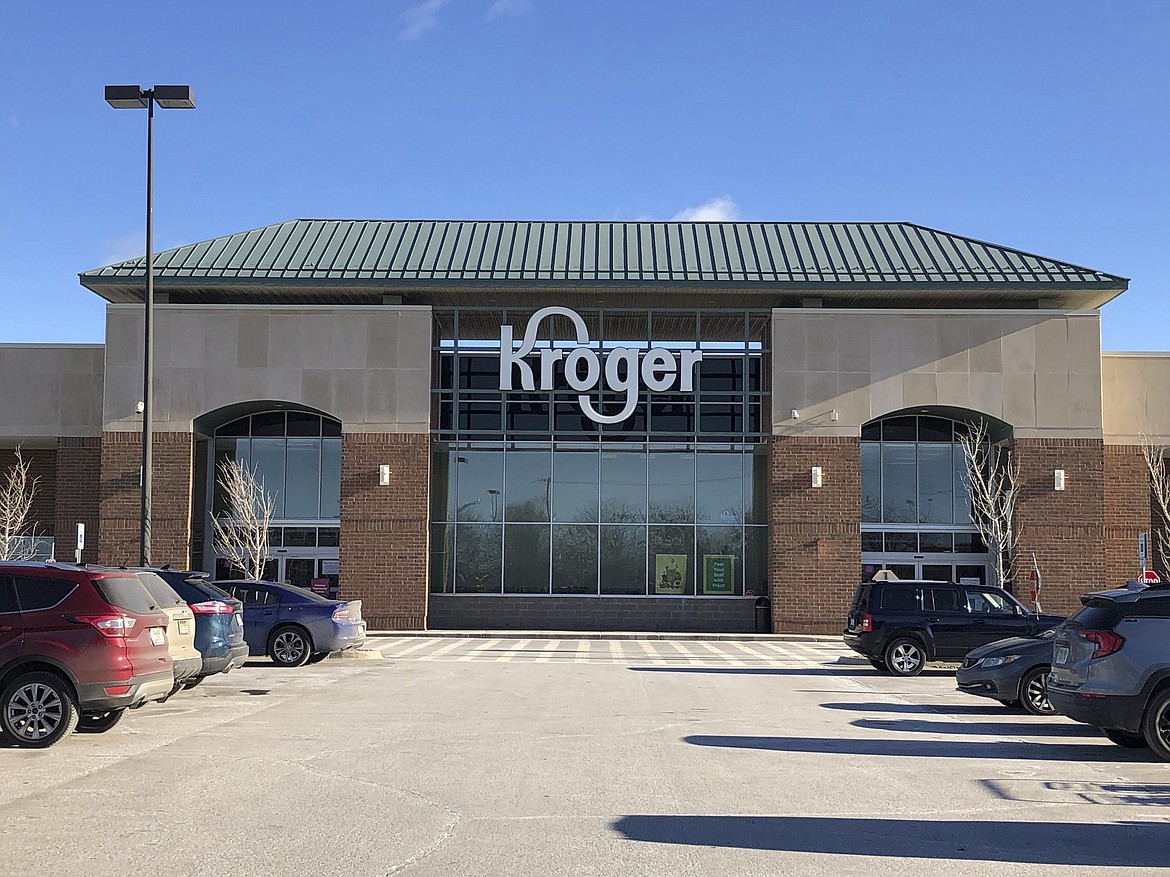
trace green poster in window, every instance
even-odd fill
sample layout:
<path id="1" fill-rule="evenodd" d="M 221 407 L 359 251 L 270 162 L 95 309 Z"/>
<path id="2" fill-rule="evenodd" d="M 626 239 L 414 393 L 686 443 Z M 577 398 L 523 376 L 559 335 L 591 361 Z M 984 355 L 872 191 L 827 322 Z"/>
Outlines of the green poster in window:
<path id="1" fill-rule="evenodd" d="M 734 593 L 734 567 L 735 557 L 728 555 L 704 555 L 703 593 L 716 595 L 721 594 L 730 595 Z"/>
<path id="2" fill-rule="evenodd" d="M 671 554 L 655 554 L 655 594 L 682 595 L 685 590 L 687 555 Z"/>

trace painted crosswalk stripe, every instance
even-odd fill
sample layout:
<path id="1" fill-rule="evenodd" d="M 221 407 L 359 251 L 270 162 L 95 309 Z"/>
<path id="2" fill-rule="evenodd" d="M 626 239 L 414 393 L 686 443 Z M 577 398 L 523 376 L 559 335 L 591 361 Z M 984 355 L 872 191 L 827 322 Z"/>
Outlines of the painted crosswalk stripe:
<path id="1" fill-rule="evenodd" d="M 523 639 L 513 642 L 503 654 L 495 658 L 495 662 L 510 662 L 516 657 L 523 657 L 523 652 L 533 640 L 528 639 Z"/>
<path id="2" fill-rule="evenodd" d="M 739 642 L 731 641 L 728 643 L 737 649 L 761 661 L 770 662 L 775 659 L 770 656 L 759 652 Z"/>
<path id="3" fill-rule="evenodd" d="M 698 645 L 702 646 L 706 651 L 710 652 L 717 661 L 719 665 L 742 666 L 747 666 L 747 662 L 737 655 L 733 655 L 711 643 L 706 641 L 698 641 Z"/>
<path id="4" fill-rule="evenodd" d="M 650 644 L 648 640 L 638 640 L 639 644 L 644 652 L 650 659 L 650 663 L 657 665 L 663 665 L 667 663 L 666 658 L 660 655 Z"/>
<path id="5" fill-rule="evenodd" d="M 467 653 L 459 656 L 456 660 L 464 662 L 471 661 L 481 658 L 486 657 L 485 653 L 489 652 L 497 646 L 503 640 L 497 639 L 491 639 L 479 644 L 471 644 Z"/>
<path id="6" fill-rule="evenodd" d="M 388 644 L 381 646 L 377 649 L 387 658 L 397 658 L 427 647 L 433 645 L 434 640 L 427 638 L 420 638 L 416 641 L 401 639 L 397 639 Z M 411 643 L 409 646 L 391 654 L 387 654 L 388 650 L 396 648 L 407 643 Z"/>
<path id="7" fill-rule="evenodd" d="M 540 655 L 533 660 L 538 663 L 547 663 L 551 661 L 551 655 L 559 648 L 560 640 L 549 640 L 543 647 Z"/>
<path id="8" fill-rule="evenodd" d="M 670 640 L 666 642 L 682 655 L 687 665 L 691 666 L 702 663 L 700 657 L 691 652 L 678 641 L 674 640 Z"/>
<path id="9" fill-rule="evenodd" d="M 448 653 L 465 645 L 467 641 L 462 639 L 454 639 L 449 643 L 417 658 L 421 661 L 427 661 L 436 660 Z"/>

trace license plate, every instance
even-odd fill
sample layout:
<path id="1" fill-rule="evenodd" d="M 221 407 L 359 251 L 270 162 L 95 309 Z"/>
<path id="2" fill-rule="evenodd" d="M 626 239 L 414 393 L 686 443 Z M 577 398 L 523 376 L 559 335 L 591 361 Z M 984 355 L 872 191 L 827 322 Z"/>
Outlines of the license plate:
<path id="1" fill-rule="evenodd" d="M 153 645 L 158 646 L 164 645 L 165 641 L 165 635 L 163 629 L 155 627 L 150 629 L 150 638 Z"/>
<path id="2" fill-rule="evenodd" d="M 181 635 L 187 635 L 189 632 L 189 622 L 184 620 L 178 621 L 178 633 Z"/>
<path id="3" fill-rule="evenodd" d="M 1067 644 L 1057 644 L 1054 657 L 1055 663 L 1060 664 L 1066 663 L 1069 655 L 1069 648 Z"/>

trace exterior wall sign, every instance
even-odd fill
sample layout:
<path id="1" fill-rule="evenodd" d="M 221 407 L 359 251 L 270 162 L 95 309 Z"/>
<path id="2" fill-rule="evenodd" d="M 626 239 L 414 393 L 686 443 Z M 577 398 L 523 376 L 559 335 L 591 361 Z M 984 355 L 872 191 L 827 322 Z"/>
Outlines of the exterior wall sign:
<path id="1" fill-rule="evenodd" d="M 694 366 L 704 358 L 701 350 L 683 350 L 678 353 L 662 348 L 651 348 L 643 354 L 636 348 L 614 347 L 603 358 L 590 345 L 588 330 L 581 316 L 568 308 L 552 306 L 540 309 L 529 320 L 519 347 L 514 347 L 512 326 L 501 325 L 500 344 L 500 390 L 513 390 L 513 374 L 519 375 L 520 388 L 529 392 L 553 390 L 555 363 L 563 360 L 565 379 L 570 388 L 579 392 L 578 401 L 582 411 L 592 421 L 602 424 L 616 424 L 624 421 L 634 412 L 643 384 L 653 392 L 662 392 L 673 389 L 677 381 L 679 390 L 686 392 L 693 391 Z M 544 319 L 559 315 L 570 320 L 575 328 L 577 347 L 569 351 L 548 346 L 539 350 L 539 386 L 535 379 L 533 364 L 525 359 L 534 352 L 539 326 Z M 623 407 L 618 413 L 607 415 L 595 409 L 587 393 L 595 389 L 604 380 L 606 389 L 625 393 Z"/>

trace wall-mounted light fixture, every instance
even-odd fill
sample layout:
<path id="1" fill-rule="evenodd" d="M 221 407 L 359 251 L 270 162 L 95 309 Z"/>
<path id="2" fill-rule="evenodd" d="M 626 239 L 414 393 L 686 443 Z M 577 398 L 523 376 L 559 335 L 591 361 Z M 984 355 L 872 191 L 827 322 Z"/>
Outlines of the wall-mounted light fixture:
<path id="1" fill-rule="evenodd" d="M 1059 491 L 1064 491 L 1066 483 L 1066 474 L 1064 469 L 1054 469 L 1054 490 Z"/>
<path id="2" fill-rule="evenodd" d="M 814 466 L 811 470 L 811 486 L 814 488 L 821 488 L 823 483 L 822 467 L 818 466 Z"/>
<path id="3" fill-rule="evenodd" d="M 839 417 L 838 413 L 836 409 L 832 409 L 830 413 L 830 420 L 833 422 L 838 422 Z"/>
<path id="4" fill-rule="evenodd" d="M 797 409 L 793 408 L 790 412 L 790 418 L 794 420 L 799 418 L 799 413 Z"/>
<path id="5" fill-rule="evenodd" d="M 390 483 L 390 466 L 387 464 L 380 464 L 378 468 L 379 478 L 379 486 L 388 486 Z"/>

